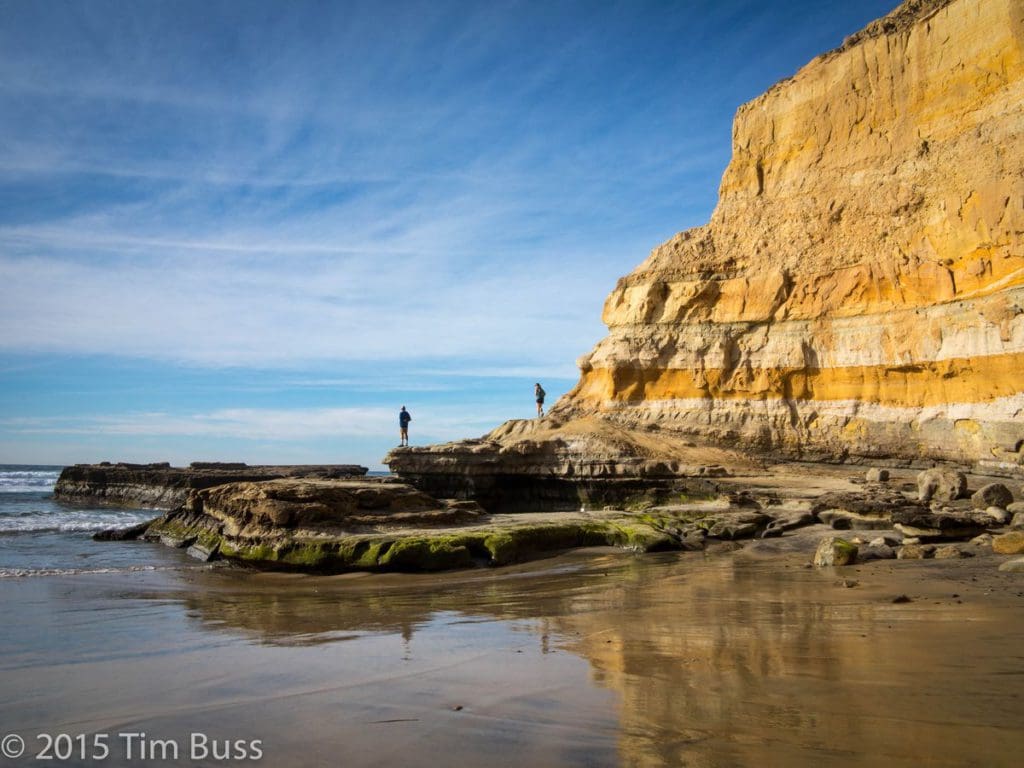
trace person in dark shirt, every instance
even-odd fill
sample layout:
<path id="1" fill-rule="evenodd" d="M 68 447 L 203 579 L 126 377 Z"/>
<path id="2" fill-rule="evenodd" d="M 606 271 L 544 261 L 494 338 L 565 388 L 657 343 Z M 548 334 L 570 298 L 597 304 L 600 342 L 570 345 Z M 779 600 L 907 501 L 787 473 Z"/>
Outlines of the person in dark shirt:
<path id="1" fill-rule="evenodd" d="M 408 426 L 412 418 L 404 405 L 400 409 L 399 417 L 400 433 L 400 446 L 408 446 Z"/>
<path id="2" fill-rule="evenodd" d="M 537 414 L 538 418 L 543 417 L 543 407 L 546 394 L 540 383 L 535 383 L 535 396 L 537 407 Z"/>

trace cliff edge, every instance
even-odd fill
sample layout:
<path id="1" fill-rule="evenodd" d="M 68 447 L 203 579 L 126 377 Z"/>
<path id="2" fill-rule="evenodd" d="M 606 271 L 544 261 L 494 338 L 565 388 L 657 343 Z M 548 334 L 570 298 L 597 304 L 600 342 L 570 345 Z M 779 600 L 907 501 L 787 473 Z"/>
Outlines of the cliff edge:
<path id="1" fill-rule="evenodd" d="M 753 455 L 823 461 L 955 462 L 1002 474 L 1024 473 L 1024 1 L 1015 0 L 917 0 L 905 3 L 738 110 L 733 127 L 732 158 L 721 180 L 718 203 L 708 224 L 675 235 L 617 284 L 603 308 L 609 335 L 579 361 L 581 379 L 541 423 L 504 425 L 479 441 L 392 453 L 386 459 L 394 471 L 417 481 L 451 474 L 459 456 L 497 476 L 512 464 L 532 463 L 533 472 L 591 466 L 593 454 L 669 461 L 692 446 L 719 446 Z M 607 426 L 588 443 L 573 426 L 597 421 Z M 655 431 L 662 449 L 646 450 Z"/>
<path id="2" fill-rule="evenodd" d="M 738 110 L 733 127 L 733 156 L 720 185 L 719 201 L 709 224 L 677 234 L 619 282 L 603 308 L 610 335 L 580 361 L 581 380 L 555 410 L 564 418 L 594 413 L 632 428 L 655 424 L 711 441 L 804 458 L 895 457 L 1018 463 L 1024 438 L 1024 6 L 1020 0 L 958 0 L 906 3 Z"/>

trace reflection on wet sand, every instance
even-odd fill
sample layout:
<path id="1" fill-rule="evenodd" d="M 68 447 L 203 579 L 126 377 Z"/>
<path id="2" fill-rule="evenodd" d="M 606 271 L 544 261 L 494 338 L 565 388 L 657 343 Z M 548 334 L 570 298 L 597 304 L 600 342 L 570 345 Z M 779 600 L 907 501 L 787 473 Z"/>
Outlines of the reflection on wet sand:
<path id="1" fill-rule="evenodd" d="M 570 647 L 592 660 L 598 682 L 621 693 L 620 750 L 624 763 L 643 766 L 800 765 L 826 760 L 855 765 L 994 765 L 1015 763 L 1024 739 L 1020 726 L 1023 709 L 1005 672 L 1022 670 L 1020 603 L 998 607 L 958 603 L 947 590 L 940 599 L 905 605 L 890 602 L 901 575 L 862 576 L 863 585 L 850 589 L 797 567 L 789 570 L 725 558 L 712 567 L 619 589 L 617 610 L 575 615 L 564 621 L 585 638 Z"/>
<path id="2" fill-rule="evenodd" d="M 219 738 L 261 738 L 272 765 L 432 766 L 441 761 L 462 765 L 677 766 L 790 765 L 1016 765 L 1022 740 L 1023 705 L 1018 690 L 1024 667 L 1024 584 L 984 560 L 875 563 L 844 570 L 804 569 L 800 556 L 760 559 L 745 554 L 631 556 L 603 551 L 575 553 L 515 568 L 423 576 L 293 576 L 218 569 L 164 574 L 27 580 L 0 584 L 0 597 L 18 623 L 9 623 L 0 644 L 0 720 L 9 731 L 102 732 L 132 727 L 169 739 L 200 729 Z M 913 596 L 910 603 L 891 602 L 900 592 Z"/>
<path id="3" fill-rule="evenodd" d="M 1011 764 L 1024 740 L 1019 726 L 1024 710 L 1012 680 L 1023 671 L 1021 599 L 1011 583 L 971 585 L 964 573 L 952 584 L 934 564 L 876 564 L 862 567 L 857 585 L 849 589 L 830 572 L 804 570 L 798 562 L 758 561 L 744 557 L 664 556 L 635 559 L 614 556 L 574 562 L 577 568 L 416 578 L 322 579 L 261 576 L 244 589 L 222 587 L 192 590 L 185 599 L 192 616 L 206 626 L 240 629 L 270 643 L 325 643 L 368 632 L 399 632 L 414 654 L 417 631 L 442 614 L 456 614 L 464 621 L 502 620 L 538 637 L 541 653 L 558 647 L 588 660 L 595 683 L 618 694 L 618 757 L 622 764 L 643 766 L 796 765 L 827 759 L 845 764 Z M 915 590 L 922 595 L 911 604 L 892 604 L 892 595 Z M 973 567 L 988 580 L 998 579 L 989 563 Z"/>

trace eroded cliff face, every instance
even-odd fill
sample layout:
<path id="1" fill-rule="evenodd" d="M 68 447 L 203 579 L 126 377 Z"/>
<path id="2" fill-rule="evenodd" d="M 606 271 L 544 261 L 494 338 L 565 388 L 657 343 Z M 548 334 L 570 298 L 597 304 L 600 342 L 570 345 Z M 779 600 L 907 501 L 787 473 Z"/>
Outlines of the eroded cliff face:
<path id="1" fill-rule="evenodd" d="M 708 225 L 681 233 L 659 247 L 612 291 L 603 313 L 610 335 L 580 361 L 581 380 L 553 411 L 560 420 L 595 414 L 629 427 L 656 425 L 717 443 L 809 457 L 923 457 L 1020 466 L 1024 441 L 1024 0 L 925 0 L 906 4 L 738 110 L 733 129 L 733 156 L 721 182 L 719 202 Z"/>

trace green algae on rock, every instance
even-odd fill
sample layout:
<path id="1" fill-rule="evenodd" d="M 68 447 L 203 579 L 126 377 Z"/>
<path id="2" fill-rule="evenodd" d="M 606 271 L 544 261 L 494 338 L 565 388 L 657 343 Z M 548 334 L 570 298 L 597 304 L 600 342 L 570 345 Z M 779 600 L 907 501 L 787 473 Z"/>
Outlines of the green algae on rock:
<path id="1" fill-rule="evenodd" d="M 185 504 L 148 525 L 143 538 L 178 547 L 191 547 L 206 560 L 215 555 L 262 567 L 329 572 L 358 570 L 435 571 L 482 565 L 503 565 L 532 559 L 574 548 L 590 546 L 614 546 L 640 552 L 680 548 L 674 536 L 634 513 L 619 511 L 488 515 L 474 502 L 434 499 L 411 486 L 385 478 L 350 479 L 284 478 L 261 482 L 228 484 L 191 492 Z"/>

